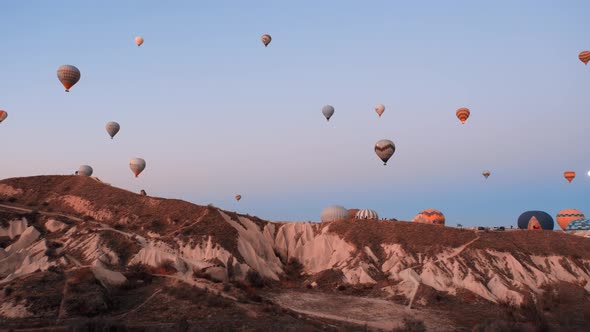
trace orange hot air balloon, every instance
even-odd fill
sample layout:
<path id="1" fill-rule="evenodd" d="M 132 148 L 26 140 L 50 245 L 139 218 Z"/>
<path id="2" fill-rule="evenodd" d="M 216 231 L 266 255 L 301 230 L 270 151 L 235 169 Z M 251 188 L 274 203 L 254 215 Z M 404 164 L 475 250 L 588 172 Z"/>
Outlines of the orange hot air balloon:
<path id="1" fill-rule="evenodd" d="M 428 209 L 421 211 L 413 220 L 414 222 L 425 223 L 440 225 L 445 225 L 445 218 L 442 212 L 438 210 L 432 209 Z"/>
<path id="2" fill-rule="evenodd" d="M 569 182 L 571 183 L 574 178 L 575 178 L 576 174 L 574 171 L 566 171 L 565 173 L 564 171 L 564 176 L 568 181 Z"/>
<path id="3" fill-rule="evenodd" d="M 590 60 L 590 51 L 583 51 L 579 53 L 579 60 L 583 62 L 586 66 Z"/>
<path id="4" fill-rule="evenodd" d="M 135 42 L 139 48 L 142 45 L 144 41 L 143 37 L 139 36 L 138 36 L 136 37 L 135 38 Z"/>
<path id="5" fill-rule="evenodd" d="M 6 119 L 8 114 L 6 111 L 2 110 L 0 110 L 0 123 Z"/>
<path id="6" fill-rule="evenodd" d="M 565 209 L 560 211 L 559 211 L 556 217 L 557 222 L 563 230 L 566 230 L 568 224 L 573 221 L 576 220 L 581 220 L 585 219 L 585 218 L 584 214 L 580 211 L 576 209 Z"/>
<path id="7" fill-rule="evenodd" d="M 456 112 L 457 119 L 458 118 L 461 122 L 463 124 L 464 124 L 470 115 L 470 111 L 468 108 L 462 107 L 464 108 L 459 108 Z"/>

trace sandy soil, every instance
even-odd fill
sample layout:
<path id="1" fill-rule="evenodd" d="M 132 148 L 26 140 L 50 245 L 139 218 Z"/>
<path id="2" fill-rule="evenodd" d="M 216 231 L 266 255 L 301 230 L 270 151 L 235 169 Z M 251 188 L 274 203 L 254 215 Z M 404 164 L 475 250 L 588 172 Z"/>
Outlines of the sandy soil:
<path id="1" fill-rule="evenodd" d="M 271 293 L 265 295 L 281 306 L 306 315 L 363 325 L 367 323 L 368 329 L 390 331 L 394 328 L 402 326 L 404 318 L 409 316 L 423 321 L 427 327 L 429 331 L 455 331 L 452 323 L 444 317 L 444 313 L 426 310 L 409 309 L 405 306 L 381 299 L 346 296 L 337 294 L 315 293 L 296 291 L 283 291 L 279 293 Z"/>

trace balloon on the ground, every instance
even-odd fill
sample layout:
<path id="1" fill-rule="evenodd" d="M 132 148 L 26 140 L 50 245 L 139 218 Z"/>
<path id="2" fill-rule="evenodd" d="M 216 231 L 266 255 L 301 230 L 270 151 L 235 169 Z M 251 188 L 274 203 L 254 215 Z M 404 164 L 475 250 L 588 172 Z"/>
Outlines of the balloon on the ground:
<path id="1" fill-rule="evenodd" d="M 79 69 L 72 65 L 63 65 L 58 68 L 57 72 L 57 76 L 59 80 L 65 88 L 68 93 L 69 89 L 75 85 L 79 80 L 81 76 Z"/>
<path id="2" fill-rule="evenodd" d="M 321 213 L 321 221 L 324 222 L 331 222 L 335 221 L 348 220 L 349 218 L 349 214 L 347 209 L 341 206 L 337 205 L 331 205 L 333 206 L 326 207 Z"/>
<path id="3" fill-rule="evenodd" d="M 412 221 L 414 222 L 432 224 L 441 225 L 445 225 L 445 218 L 442 212 L 438 210 L 434 209 L 425 209 L 415 216 Z"/>
<path id="4" fill-rule="evenodd" d="M 267 47 L 270 43 L 272 39 L 270 35 L 266 34 L 264 34 L 263 36 L 262 34 L 261 40 L 265 47 Z"/>
<path id="5" fill-rule="evenodd" d="M 372 219 L 379 219 L 379 217 L 376 211 L 369 209 L 362 209 L 357 212 L 355 216 L 355 219 L 365 220 Z"/>
<path id="6" fill-rule="evenodd" d="M 144 159 L 140 158 L 133 158 L 129 163 L 130 168 L 135 176 L 136 177 L 145 169 L 146 165 L 146 163 Z"/>
<path id="7" fill-rule="evenodd" d="M 83 176 L 91 176 L 93 172 L 93 170 L 91 166 L 87 165 L 81 165 L 78 169 L 78 173 L 76 174 Z"/>
<path id="8" fill-rule="evenodd" d="M 580 220 L 575 220 L 569 223 L 567 227 L 564 230 L 569 233 L 574 233 L 584 231 L 590 231 L 590 220 L 584 219 L 578 219 Z"/>
<path id="9" fill-rule="evenodd" d="M 517 222 L 518 228 L 522 229 L 537 230 L 554 230 L 554 222 L 552 217 L 547 213 L 543 211 L 526 211 L 520 215 Z"/>
<path id="10" fill-rule="evenodd" d="M 384 165 L 387 165 L 387 161 L 392 157 L 395 151 L 395 145 L 391 140 L 383 139 L 381 140 L 380 140 L 376 143 L 374 148 L 375 152 L 380 159 L 384 162 Z"/>
<path id="11" fill-rule="evenodd" d="M 112 140 L 119 131 L 120 129 L 120 125 L 116 122 L 111 121 L 106 124 L 106 129 Z"/>
<path id="12" fill-rule="evenodd" d="M 334 107 L 330 105 L 327 105 L 322 108 L 322 112 L 328 122 L 332 116 L 333 115 L 335 111 Z"/>
<path id="13" fill-rule="evenodd" d="M 379 104 L 375 106 L 375 110 L 377 113 L 379 117 L 381 117 L 385 110 L 385 106 L 383 104 Z"/>
<path id="14" fill-rule="evenodd" d="M 565 230 L 569 223 L 575 220 L 584 219 L 586 219 L 585 218 L 584 214 L 580 211 L 575 209 L 566 209 L 559 211 L 556 217 L 556 220 L 560 227 Z"/>
<path id="15" fill-rule="evenodd" d="M 138 47 L 142 45 L 144 41 L 143 37 L 139 36 L 138 36 L 136 37 L 135 38 L 135 43 L 136 43 Z"/>
<path id="16" fill-rule="evenodd" d="M 468 108 L 462 107 L 464 108 L 459 108 L 456 112 L 457 119 L 458 118 L 461 122 L 463 125 L 469 117 L 470 115 L 470 111 Z"/>

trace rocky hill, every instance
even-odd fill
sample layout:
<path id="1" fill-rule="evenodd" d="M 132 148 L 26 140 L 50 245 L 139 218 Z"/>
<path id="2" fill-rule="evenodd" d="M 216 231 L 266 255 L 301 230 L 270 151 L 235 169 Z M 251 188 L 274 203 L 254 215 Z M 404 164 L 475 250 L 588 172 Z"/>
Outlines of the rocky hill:
<path id="1" fill-rule="evenodd" d="M 500 232 L 464 230 L 441 226 L 399 221 L 354 220 L 325 224 L 296 222 L 288 223 L 271 222 L 209 206 L 200 206 L 178 200 L 143 196 L 105 184 L 94 178 L 77 176 L 38 176 L 0 180 L 0 326 L 20 327 L 51 326 L 56 330 L 74 324 L 113 324 L 123 329 L 144 326 L 175 330 L 198 327 L 211 330 L 339 330 L 401 330 L 425 326 L 428 330 L 449 331 L 497 329 L 583 331 L 590 320 L 590 239 L 570 235 L 560 232 L 519 230 Z"/>

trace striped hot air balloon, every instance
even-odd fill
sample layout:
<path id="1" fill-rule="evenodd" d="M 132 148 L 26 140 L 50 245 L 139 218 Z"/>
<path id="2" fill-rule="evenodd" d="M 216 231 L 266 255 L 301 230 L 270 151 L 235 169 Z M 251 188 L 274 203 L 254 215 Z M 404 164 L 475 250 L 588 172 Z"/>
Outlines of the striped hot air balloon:
<path id="1" fill-rule="evenodd" d="M 459 108 L 456 112 L 457 119 L 458 118 L 461 122 L 463 125 L 469 117 L 470 115 L 470 111 L 468 108 L 462 107 L 464 108 Z"/>
<path id="2" fill-rule="evenodd" d="M 583 51 L 579 53 L 579 60 L 583 62 L 586 66 L 590 60 L 590 51 Z"/>
<path id="3" fill-rule="evenodd" d="M 66 89 L 65 91 L 69 93 L 69 89 L 75 85 L 79 80 L 81 76 L 79 69 L 72 65 L 63 65 L 58 68 L 57 72 L 57 76 L 60 81 Z"/>
<path id="4" fill-rule="evenodd" d="M 355 219 L 366 220 L 375 220 L 379 219 L 379 217 L 376 211 L 369 209 L 361 209 L 363 210 L 359 210 L 355 215 Z"/>
<path id="5" fill-rule="evenodd" d="M 0 110 L 0 123 L 1 123 L 7 118 L 7 114 L 8 114 L 6 111 L 2 110 Z"/>
<path id="6" fill-rule="evenodd" d="M 431 224 L 444 225 L 445 223 L 445 218 L 441 211 L 434 209 L 427 209 L 422 211 L 412 220 L 415 222 L 427 223 Z"/>
<path id="7" fill-rule="evenodd" d="M 570 222 L 575 221 L 573 220 L 585 219 L 585 218 L 584 214 L 580 211 L 575 209 L 566 209 L 559 211 L 556 217 L 556 220 L 560 227 L 565 230 Z"/>
<path id="8" fill-rule="evenodd" d="M 568 180 L 567 181 L 571 183 L 574 178 L 575 178 L 576 174 L 574 171 L 565 171 L 564 173 L 564 177 Z"/>
<path id="9" fill-rule="evenodd" d="M 394 143 L 391 140 L 383 139 L 381 140 L 380 140 L 376 143 L 374 148 L 375 152 L 380 159 L 384 162 L 384 165 L 387 165 L 387 161 L 392 157 L 394 153 L 396 148 Z"/>

